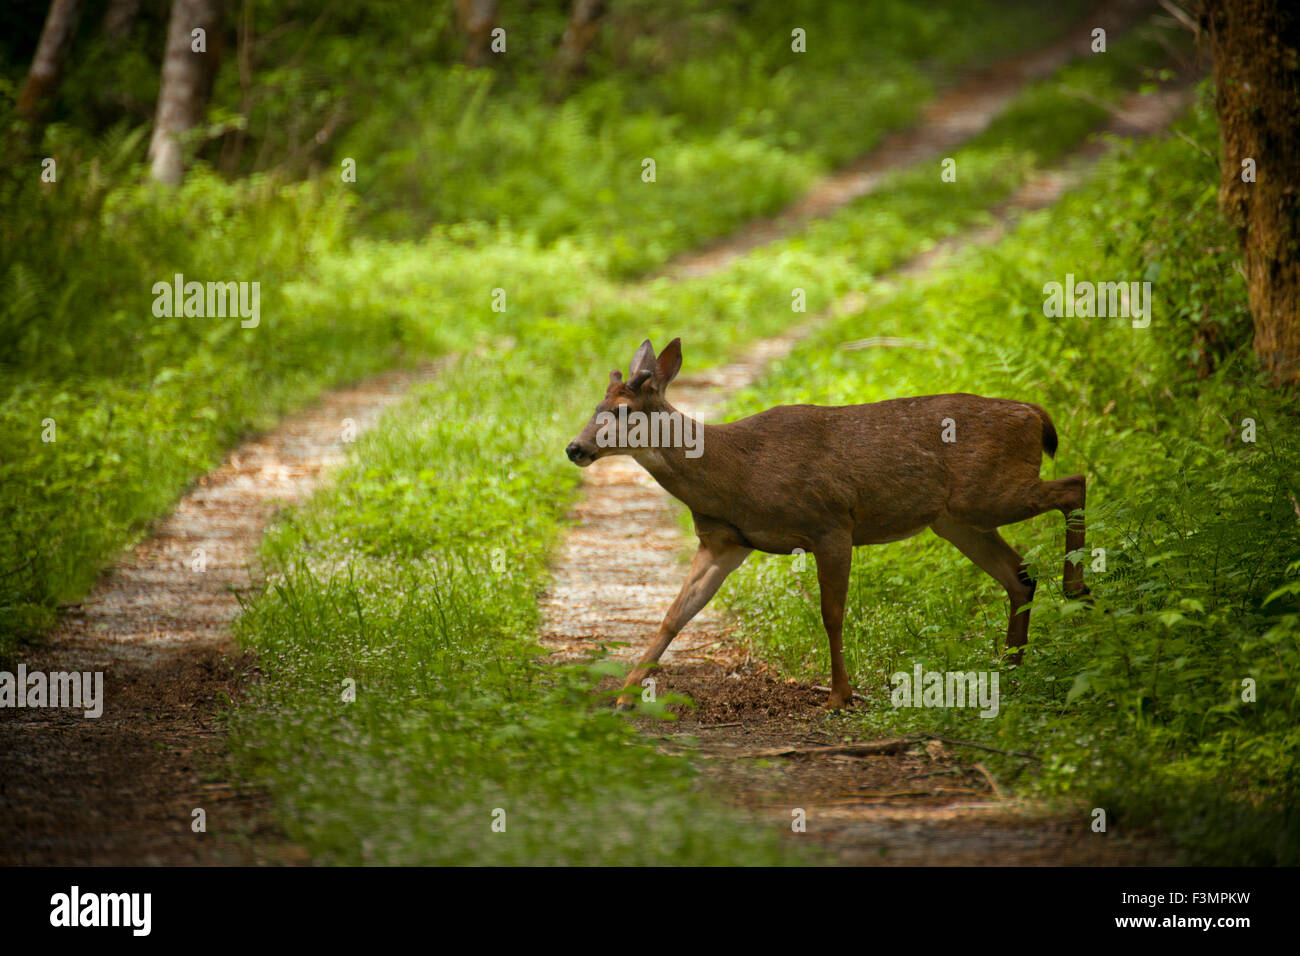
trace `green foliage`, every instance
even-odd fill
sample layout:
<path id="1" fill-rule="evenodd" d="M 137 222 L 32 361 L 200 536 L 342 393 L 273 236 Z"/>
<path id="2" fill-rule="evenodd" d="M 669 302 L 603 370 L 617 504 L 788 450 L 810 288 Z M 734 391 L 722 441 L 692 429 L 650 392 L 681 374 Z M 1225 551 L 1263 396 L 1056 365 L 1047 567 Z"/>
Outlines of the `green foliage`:
<path id="1" fill-rule="evenodd" d="M 1170 138 L 1118 150 L 1076 191 L 1050 210 L 1030 215 L 997 247 L 965 250 L 936 274 L 877 298 L 869 309 L 832 324 L 788 357 L 768 378 L 733 402 L 738 415 L 780 402 L 841 402 L 965 390 L 1040 402 L 1051 412 L 1062 440 L 1059 460 L 1047 465 L 1048 478 L 1084 471 L 1089 477 L 1089 551 L 1082 554 L 1097 604 L 1091 609 L 1058 596 L 1064 522 L 1049 514 L 1007 532 L 1040 577 L 1028 653 L 1021 668 L 1006 667 L 993 650 L 1007 628 L 1002 589 L 932 535 L 858 552 L 845 631 L 846 656 L 855 684 L 870 699 L 850 721 L 858 733 L 923 730 L 1046 755 L 1036 771 L 1011 758 L 996 768 L 1028 790 L 1105 808 L 1121 828 L 1165 827 L 1198 862 L 1296 862 L 1297 704 L 1294 675 L 1300 664 L 1300 522 L 1295 476 L 1300 473 L 1300 431 L 1289 400 L 1256 384 L 1253 359 L 1240 337 L 1226 364 L 1207 379 L 1187 361 L 1189 295 L 1204 321 L 1239 330 L 1246 290 L 1224 250 L 1233 240 L 1211 205 L 1202 153 L 1184 139 Z M 743 570 L 729 599 L 757 650 L 792 673 L 822 677 L 828 668 L 812 567 L 795 574 L 788 558 L 770 558 Z M 927 670 L 1000 670 L 1004 695 L 1000 715 L 990 721 L 964 710 L 893 709 L 890 676 L 918 662 Z M 1045 318 L 1043 286 L 1068 274 L 1095 281 L 1153 279 L 1154 318 L 1148 330 L 1114 318 Z M 1181 128 L 1187 139 L 1213 143 L 1217 134 L 1205 99 Z M 870 336 L 897 336 L 914 346 L 845 351 L 841 344 Z M 1257 423 L 1257 442 L 1242 441 L 1247 417 Z M 1102 572 L 1092 548 L 1106 549 Z"/>
<path id="2" fill-rule="evenodd" d="M 346 254 L 342 237 L 348 198 L 310 183 L 287 187 L 259 177 L 230 186 L 198 170 L 179 191 L 108 186 L 139 173 L 127 160 L 135 137 L 112 137 L 92 160 L 70 148 L 57 150 L 57 183 L 42 184 L 31 170 L 0 170 L 5 210 L 35 210 L 38 214 L 0 216 L 0 390 L 0 536 L 6 557 L 0 563 L 0 631 L 10 638 L 32 636 L 49 623 L 53 606 L 87 589 L 104 560 L 170 505 L 193 477 L 215 465 L 224 449 L 252 429 L 268 427 L 287 408 L 309 401 L 323 388 L 391 365 L 402 347 L 419 353 L 432 347 L 426 327 L 314 295 L 316 257 Z M 199 280 L 260 282 L 262 323 L 255 329 L 241 329 L 239 318 L 155 317 L 153 283 L 171 282 L 176 273 Z M 312 312 L 298 307 L 310 298 Z"/>
<path id="3" fill-rule="evenodd" d="M 425 64 L 402 71 L 382 99 L 422 105 L 419 122 L 410 124 L 400 148 L 391 147 L 395 117 L 381 109 L 363 116 L 343 135 L 335 155 L 359 158 L 358 189 L 371 227 L 388 233 L 417 231 L 434 221 L 480 220 L 535 234 L 543 244 L 570 236 L 602 253 L 614 274 L 629 275 L 657 267 L 673 255 L 783 206 L 797 196 L 816 174 L 874 147 L 884 131 L 911 120 L 933 87 L 916 62 L 946 25 L 987 41 L 946 52 L 949 65 L 987 59 L 1000 50 L 1006 24 L 1017 25 L 1017 45 L 1043 38 L 1064 24 L 1054 16 L 1043 20 L 1023 5 L 996 12 L 983 2 L 923 11 L 891 0 L 859 5 L 802 4 L 778 17 L 689 4 L 644 4 L 615 9 L 603 37 L 617 72 L 599 70 L 561 103 L 552 105 L 510 69 L 473 71 Z M 802 24 L 816 52 L 802 55 L 790 50 L 790 24 Z M 657 162 L 655 183 L 641 181 L 644 158 Z M 510 19 L 514 31 L 534 38 L 543 29 Z M 865 45 L 874 49 L 869 61 L 861 56 Z M 681 38 L 666 49 L 662 37 Z"/>

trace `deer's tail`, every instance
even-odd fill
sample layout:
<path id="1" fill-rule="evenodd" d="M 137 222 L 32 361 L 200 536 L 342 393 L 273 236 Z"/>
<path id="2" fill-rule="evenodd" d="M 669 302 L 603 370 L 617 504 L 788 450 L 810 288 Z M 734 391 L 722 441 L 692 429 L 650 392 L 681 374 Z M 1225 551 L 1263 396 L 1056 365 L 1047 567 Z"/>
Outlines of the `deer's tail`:
<path id="1" fill-rule="evenodd" d="M 1058 435 L 1049 415 L 1041 406 L 1031 403 L 1024 403 L 1040 417 L 1042 424 L 1042 447 L 1049 458 L 1054 458 L 1058 447 Z"/>

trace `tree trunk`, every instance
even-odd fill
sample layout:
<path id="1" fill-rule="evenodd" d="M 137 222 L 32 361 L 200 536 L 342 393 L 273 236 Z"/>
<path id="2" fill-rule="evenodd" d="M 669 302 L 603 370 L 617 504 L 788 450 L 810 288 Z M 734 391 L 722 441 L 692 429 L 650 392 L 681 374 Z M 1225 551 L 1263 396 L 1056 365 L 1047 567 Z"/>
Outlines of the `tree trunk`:
<path id="1" fill-rule="evenodd" d="M 111 40 L 122 40 L 129 36 L 138 18 L 142 0 L 111 0 L 103 21 L 103 31 Z"/>
<path id="2" fill-rule="evenodd" d="M 563 36 L 556 64 L 557 73 L 564 78 L 579 75 L 584 70 L 586 55 L 599 32 L 600 22 L 606 10 L 606 0 L 573 0 L 570 20 Z"/>
<path id="3" fill-rule="evenodd" d="M 81 0 L 52 0 L 31 66 L 15 106 L 16 114 L 36 126 L 40 122 L 59 83 L 81 12 Z"/>
<path id="4" fill-rule="evenodd" d="M 174 186 L 182 180 L 185 171 L 181 136 L 202 120 L 216 67 L 218 38 L 217 29 L 220 18 L 220 0 L 174 0 L 169 21 L 167 44 L 162 70 L 157 112 L 149 153 L 152 179 Z M 191 32 L 202 28 L 206 35 L 206 52 L 193 52 Z"/>
<path id="5" fill-rule="evenodd" d="M 490 46 L 491 34 L 497 13 L 497 0 L 456 0 L 455 7 L 461 27 L 466 36 L 465 64 L 472 66 L 482 66 L 486 64 Z"/>
<path id="6" fill-rule="evenodd" d="M 1276 386 L 1300 383 L 1300 194 L 1300 18 L 1300 5 L 1294 0 L 1206 0 L 1201 12 L 1202 25 L 1210 38 L 1216 83 L 1216 103 L 1224 151 L 1219 197 L 1226 218 L 1237 229 L 1243 252 L 1250 307 L 1254 322 L 1254 350 Z M 1244 161 L 1253 160 L 1255 182 L 1243 181 Z"/>

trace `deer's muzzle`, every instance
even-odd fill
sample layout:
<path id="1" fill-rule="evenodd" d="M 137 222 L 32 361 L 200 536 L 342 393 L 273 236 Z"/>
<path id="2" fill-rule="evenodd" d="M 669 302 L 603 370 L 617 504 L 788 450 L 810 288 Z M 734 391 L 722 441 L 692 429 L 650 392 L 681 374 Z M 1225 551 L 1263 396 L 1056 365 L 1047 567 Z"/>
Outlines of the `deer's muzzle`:
<path id="1" fill-rule="evenodd" d="M 570 461 L 576 464 L 580 467 L 585 467 L 591 464 L 595 459 L 594 451 L 585 447 L 577 441 L 569 443 L 566 449 L 566 454 Z"/>

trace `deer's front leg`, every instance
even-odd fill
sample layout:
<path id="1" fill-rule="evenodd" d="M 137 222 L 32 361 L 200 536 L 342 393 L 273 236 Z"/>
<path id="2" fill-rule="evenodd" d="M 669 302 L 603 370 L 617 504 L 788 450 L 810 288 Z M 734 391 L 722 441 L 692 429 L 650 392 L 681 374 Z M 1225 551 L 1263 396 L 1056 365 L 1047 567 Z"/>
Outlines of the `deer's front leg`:
<path id="1" fill-rule="evenodd" d="M 752 550 L 736 544 L 702 540 L 693 559 L 686 579 L 679 593 L 668 610 L 651 645 L 628 677 L 618 701 L 618 709 L 626 709 L 632 706 L 639 691 L 639 685 L 683 627 L 711 600 L 727 576 L 743 562 Z"/>
<path id="2" fill-rule="evenodd" d="M 825 706 L 829 709 L 842 709 L 851 703 L 852 692 L 843 658 L 842 647 L 842 631 L 852 559 L 852 538 L 846 535 L 821 542 L 814 549 L 817 567 L 822 617 L 829 642 L 832 672 L 831 677 L 831 692 Z"/>

